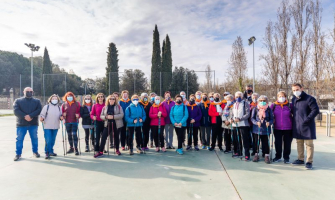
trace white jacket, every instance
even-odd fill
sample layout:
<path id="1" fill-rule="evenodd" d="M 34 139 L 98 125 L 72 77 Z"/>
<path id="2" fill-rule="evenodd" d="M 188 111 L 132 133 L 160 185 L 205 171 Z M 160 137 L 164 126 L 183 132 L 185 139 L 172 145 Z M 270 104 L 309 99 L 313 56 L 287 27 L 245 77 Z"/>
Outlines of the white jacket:
<path id="1" fill-rule="evenodd" d="M 236 126 L 239 127 L 249 126 L 249 122 L 248 121 L 250 114 L 250 104 L 244 100 L 243 99 L 240 103 L 236 102 L 234 103 L 233 108 L 232 116 L 234 120 L 237 118 L 241 121 L 237 123 L 233 123 L 233 126 L 236 127 Z"/>

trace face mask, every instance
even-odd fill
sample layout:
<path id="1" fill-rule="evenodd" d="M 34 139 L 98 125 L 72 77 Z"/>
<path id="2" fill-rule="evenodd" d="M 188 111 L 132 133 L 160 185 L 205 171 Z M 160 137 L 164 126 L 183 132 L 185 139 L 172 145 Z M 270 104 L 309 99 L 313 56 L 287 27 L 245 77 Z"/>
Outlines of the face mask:
<path id="1" fill-rule="evenodd" d="M 242 101 L 241 97 L 240 97 L 236 98 L 237 103 L 238 102 L 241 102 Z"/>
<path id="2" fill-rule="evenodd" d="M 25 97 L 30 98 L 33 96 L 33 91 L 26 91 Z"/>
<path id="3" fill-rule="evenodd" d="M 58 100 L 51 100 L 51 103 L 55 105 L 58 103 Z"/>
<path id="4" fill-rule="evenodd" d="M 217 96 L 214 100 L 217 102 L 219 102 L 219 98 Z"/>
<path id="5" fill-rule="evenodd" d="M 185 99 L 185 95 L 181 95 L 183 99 Z"/>
<path id="6" fill-rule="evenodd" d="M 266 104 L 266 102 L 259 102 L 260 106 L 265 106 Z"/>
<path id="7" fill-rule="evenodd" d="M 250 94 L 254 91 L 251 90 L 247 90 L 247 93 Z"/>
<path id="8" fill-rule="evenodd" d="M 170 97 L 166 97 L 166 100 L 170 100 L 172 98 Z"/>
<path id="9" fill-rule="evenodd" d="M 146 97 L 142 99 L 144 100 L 142 101 L 147 102 L 148 98 L 147 99 Z"/>
<path id="10" fill-rule="evenodd" d="M 155 101 L 155 97 L 151 97 L 151 100 L 152 102 Z"/>
<path id="11" fill-rule="evenodd" d="M 131 102 L 135 105 L 139 104 L 138 103 L 138 100 L 134 100 Z"/>
<path id="12" fill-rule="evenodd" d="M 257 101 L 257 99 L 252 99 L 252 100 L 255 104 Z"/>
<path id="13" fill-rule="evenodd" d="M 176 102 L 177 104 L 181 104 L 183 102 L 181 100 L 177 100 Z"/>
<path id="14" fill-rule="evenodd" d="M 87 104 L 91 102 L 91 100 L 85 100 L 85 104 L 86 102 Z"/>
<path id="15" fill-rule="evenodd" d="M 210 97 L 210 100 L 211 102 L 215 100 L 214 99 L 213 97 Z"/>
<path id="16" fill-rule="evenodd" d="M 73 97 L 72 96 L 68 96 L 67 99 L 70 103 L 71 102 L 73 101 Z"/>
<path id="17" fill-rule="evenodd" d="M 296 91 L 292 93 L 297 97 L 300 97 L 301 93 L 301 91 Z"/>
<path id="18" fill-rule="evenodd" d="M 191 105 L 195 103 L 195 100 L 193 99 L 191 99 L 190 102 Z"/>
<path id="19" fill-rule="evenodd" d="M 196 95 L 196 98 L 199 99 L 202 97 L 200 95 Z"/>
<path id="20" fill-rule="evenodd" d="M 123 96 L 123 100 L 127 100 L 129 98 L 124 98 Z"/>
<path id="21" fill-rule="evenodd" d="M 158 105 L 160 104 L 160 100 L 155 100 L 155 104 Z"/>
<path id="22" fill-rule="evenodd" d="M 285 97 L 279 97 L 278 100 L 279 103 L 284 103 L 286 99 Z"/>
<path id="23" fill-rule="evenodd" d="M 204 101 L 206 102 L 207 101 L 207 97 L 204 97 L 203 100 Z"/>

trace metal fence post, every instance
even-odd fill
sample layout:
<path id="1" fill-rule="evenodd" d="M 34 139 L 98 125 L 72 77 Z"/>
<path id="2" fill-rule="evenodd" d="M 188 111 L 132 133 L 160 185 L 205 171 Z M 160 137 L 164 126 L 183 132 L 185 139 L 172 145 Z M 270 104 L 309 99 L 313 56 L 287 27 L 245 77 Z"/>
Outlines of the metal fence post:
<path id="1" fill-rule="evenodd" d="M 45 103 L 45 84 L 44 79 L 45 75 L 44 77 L 45 74 L 44 73 L 42 77 L 43 81 L 43 96 L 44 94 L 43 101 L 43 106 Z"/>
<path id="2" fill-rule="evenodd" d="M 22 92 L 22 88 L 21 83 L 22 85 L 21 77 L 21 73 L 20 76 L 20 90 L 19 95 L 20 97 L 23 96 Z"/>

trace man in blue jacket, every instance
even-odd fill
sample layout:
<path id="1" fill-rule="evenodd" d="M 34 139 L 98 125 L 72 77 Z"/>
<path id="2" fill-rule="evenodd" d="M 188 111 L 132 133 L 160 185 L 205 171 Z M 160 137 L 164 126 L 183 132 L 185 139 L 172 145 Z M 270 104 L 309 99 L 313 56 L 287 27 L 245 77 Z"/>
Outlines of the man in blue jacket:
<path id="1" fill-rule="evenodd" d="M 293 116 L 293 138 L 296 138 L 297 143 L 298 159 L 291 164 L 297 165 L 301 165 L 305 164 L 304 161 L 304 144 L 306 144 L 307 158 L 305 167 L 308 169 L 312 169 L 313 158 L 314 152 L 314 147 L 313 140 L 316 139 L 316 131 L 315 118 L 319 113 L 319 108 L 316 102 L 315 98 L 309 95 L 304 92 L 302 87 L 300 83 L 296 83 L 292 85 L 292 89 L 294 96 L 292 99 L 293 110 L 292 108 Z"/>
<path id="2" fill-rule="evenodd" d="M 28 87 L 23 90 L 24 97 L 16 99 L 14 103 L 14 113 L 16 117 L 17 134 L 16 143 L 16 155 L 13 161 L 18 161 L 21 157 L 23 145 L 24 138 L 28 130 L 31 139 L 32 145 L 33 155 L 37 158 L 41 156 L 38 152 L 38 139 L 37 135 L 38 125 L 38 117 L 41 111 L 41 105 L 40 100 L 33 98 L 33 92 L 32 88 Z"/>

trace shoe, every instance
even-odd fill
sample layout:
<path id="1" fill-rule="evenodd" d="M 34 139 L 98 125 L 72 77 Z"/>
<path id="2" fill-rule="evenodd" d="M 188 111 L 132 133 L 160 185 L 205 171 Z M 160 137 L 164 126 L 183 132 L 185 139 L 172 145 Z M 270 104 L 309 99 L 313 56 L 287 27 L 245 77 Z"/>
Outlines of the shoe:
<path id="1" fill-rule="evenodd" d="M 233 151 L 229 150 L 226 149 L 224 152 L 226 154 L 231 153 Z"/>
<path id="2" fill-rule="evenodd" d="M 239 157 L 241 156 L 237 153 L 236 153 L 232 156 L 235 158 Z"/>
<path id="3" fill-rule="evenodd" d="M 301 165 L 305 164 L 304 161 L 300 160 L 296 159 L 298 160 L 296 160 L 291 164 L 296 165 Z"/>
<path id="4" fill-rule="evenodd" d="M 186 149 L 187 150 L 191 150 L 192 148 L 192 146 L 188 145 Z"/>
<path id="5" fill-rule="evenodd" d="M 267 153 L 265 156 L 265 162 L 266 164 L 270 164 L 271 163 L 270 160 L 269 155 Z"/>
<path id="6" fill-rule="evenodd" d="M 47 153 L 45 157 L 46 160 L 50 159 L 50 154 Z"/>
<path id="7" fill-rule="evenodd" d="M 183 149 L 181 148 L 182 149 L 177 149 L 177 153 L 180 155 L 183 155 Z"/>
<path id="8" fill-rule="evenodd" d="M 21 159 L 21 155 L 17 155 L 14 157 L 14 161 L 19 161 L 17 160 Z"/>
<path id="9" fill-rule="evenodd" d="M 107 153 L 106 149 L 105 151 L 104 149 L 103 153 Z"/>
<path id="10" fill-rule="evenodd" d="M 246 156 L 245 157 L 245 161 L 250 161 L 250 157 Z"/>
<path id="11" fill-rule="evenodd" d="M 137 152 L 137 153 L 142 154 L 143 154 L 143 152 L 140 147 L 138 147 L 136 148 Z"/>
<path id="12" fill-rule="evenodd" d="M 265 156 L 265 154 L 263 152 L 262 155 L 263 159 Z"/>
<path id="13" fill-rule="evenodd" d="M 219 146 L 219 149 L 222 153 L 224 151 L 221 146 L 220 148 Z"/>
<path id="14" fill-rule="evenodd" d="M 133 150 L 134 149 L 130 149 L 129 152 L 130 155 L 134 155 Z"/>
<path id="15" fill-rule="evenodd" d="M 204 145 L 200 148 L 205 149 L 206 149 L 206 145 Z"/>
<path id="16" fill-rule="evenodd" d="M 48 155 L 55 157 L 58 155 L 55 153 L 51 153 Z"/>
<path id="17" fill-rule="evenodd" d="M 166 152 L 166 148 L 164 147 L 161 148 L 162 152 Z"/>
<path id="18" fill-rule="evenodd" d="M 195 147 L 194 147 L 196 151 L 199 151 L 199 148 L 197 144 Z"/>
<path id="19" fill-rule="evenodd" d="M 95 154 L 94 157 L 95 158 L 103 157 L 103 152 L 99 152 Z"/>
<path id="20" fill-rule="evenodd" d="M 305 169 L 311 170 L 313 168 L 312 163 L 308 162 L 307 162 L 305 166 L 307 168 Z"/>
<path id="21" fill-rule="evenodd" d="M 149 151 L 150 149 L 147 147 L 144 148 L 145 151 Z"/>
<path id="22" fill-rule="evenodd" d="M 122 153 L 118 150 L 116 150 L 116 153 L 119 157 L 121 154 Z"/>
<path id="23" fill-rule="evenodd" d="M 186 146 L 184 141 L 182 144 L 183 148 L 184 147 Z"/>
<path id="24" fill-rule="evenodd" d="M 89 147 L 90 146 L 86 145 L 85 150 L 85 152 L 89 152 Z"/>
<path id="25" fill-rule="evenodd" d="M 75 149 L 75 155 L 79 155 L 79 153 L 78 149 Z"/>
<path id="26" fill-rule="evenodd" d="M 274 162 L 280 162 L 283 161 L 279 158 L 275 158 L 271 161 Z"/>
<path id="27" fill-rule="evenodd" d="M 143 151 L 147 150 L 143 147 L 140 149 Z"/>
<path id="28" fill-rule="evenodd" d="M 210 150 L 212 148 L 209 146 L 207 146 L 207 150 Z"/>
<path id="29" fill-rule="evenodd" d="M 158 146 L 157 148 L 156 146 L 156 150 L 154 151 L 159 152 L 160 151 Z"/>
<path id="30" fill-rule="evenodd" d="M 114 145 L 110 145 L 110 149 L 113 149 L 114 147 Z"/>
<path id="31" fill-rule="evenodd" d="M 153 141 L 151 141 L 150 144 L 150 148 L 153 148 Z"/>
<path id="32" fill-rule="evenodd" d="M 67 154 L 74 153 L 74 148 L 70 147 L 70 148 L 67 152 Z"/>
<path id="33" fill-rule="evenodd" d="M 290 164 L 291 163 L 289 159 L 284 159 L 284 163 L 286 164 Z"/>
<path id="34" fill-rule="evenodd" d="M 121 147 L 121 150 L 124 151 L 126 150 L 125 147 Z"/>
<path id="35" fill-rule="evenodd" d="M 212 151 L 215 149 L 211 147 L 207 150 Z"/>
<path id="36" fill-rule="evenodd" d="M 252 151 L 251 156 L 253 156 L 257 153 L 253 152 Z"/>
<path id="37" fill-rule="evenodd" d="M 172 147 L 171 146 L 167 146 L 166 149 L 172 149 Z"/>
<path id="38" fill-rule="evenodd" d="M 171 146 L 171 149 L 175 149 L 175 147 L 173 146 Z"/>
<path id="39" fill-rule="evenodd" d="M 253 158 L 253 162 L 258 162 L 259 160 L 259 155 L 257 154 L 255 154 Z"/>
<path id="40" fill-rule="evenodd" d="M 33 155 L 35 158 L 39 158 L 40 156 L 41 155 L 37 152 L 33 153 Z"/>

